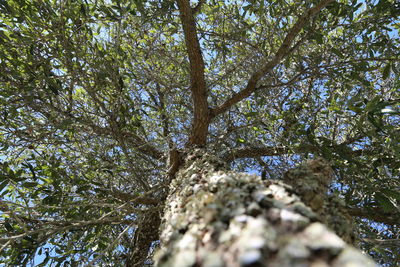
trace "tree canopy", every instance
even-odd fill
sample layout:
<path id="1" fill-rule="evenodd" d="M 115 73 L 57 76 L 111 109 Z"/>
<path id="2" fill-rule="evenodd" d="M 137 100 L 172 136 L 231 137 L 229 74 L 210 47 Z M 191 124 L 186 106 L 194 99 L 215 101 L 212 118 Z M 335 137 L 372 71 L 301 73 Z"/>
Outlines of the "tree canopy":
<path id="1" fill-rule="evenodd" d="M 139 243 L 137 236 L 145 214 L 159 211 L 174 170 L 174 155 L 182 150 L 198 146 L 206 147 L 231 165 L 232 170 L 257 172 L 265 179 L 278 179 L 287 170 L 306 158 L 324 157 L 335 170 L 331 193 L 341 196 L 358 226 L 357 241 L 360 247 L 382 264 L 389 265 L 399 261 L 400 183 L 400 37 L 400 5 L 393 0 L 335 0 L 307 1 L 281 0 L 274 1 L 254 0 L 145 1 L 132 0 L 0 0 L 0 253 L 0 262 L 10 265 L 27 264 L 36 258 L 35 264 L 74 264 L 78 262 L 106 265 L 122 262 Z"/>

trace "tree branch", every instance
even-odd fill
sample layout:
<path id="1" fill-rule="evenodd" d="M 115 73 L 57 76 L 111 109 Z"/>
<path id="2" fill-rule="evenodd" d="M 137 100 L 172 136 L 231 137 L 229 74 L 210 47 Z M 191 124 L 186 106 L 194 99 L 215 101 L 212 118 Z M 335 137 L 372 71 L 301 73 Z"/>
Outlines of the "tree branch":
<path id="1" fill-rule="evenodd" d="M 391 225 L 398 224 L 400 221 L 400 217 L 398 214 L 392 213 L 386 213 L 382 212 L 382 210 L 378 208 L 374 208 L 373 210 L 369 209 L 355 208 L 350 208 L 346 208 L 350 215 L 354 216 L 361 217 L 378 222 L 379 222 Z"/>
<path id="2" fill-rule="evenodd" d="M 112 225 L 121 224 L 131 224 L 137 221 L 135 220 L 130 220 L 124 219 L 120 217 L 113 217 L 111 218 L 103 218 L 87 221 L 59 221 L 51 222 L 46 225 L 47 227 L 37 229 L 11 236 L 1 237 L 0 239 L 0 243 L 6 242 L 10 240 L 15 240 L 23 238 L 23 237 L 40 233 L 46 233 L 46 236 L 50 236 L 56 233 L 59 233 L 68 230 L 76 229 L 80 229 L 89 226 L 97 225 L 114 224 Z M 53 227 L 48 227 L 51 225 Z"/>
<path id="3" fill-rule="evenodd" d="M 161 223 L 161 219 L 159 211 L 155 210 L 156 211 L 149 212 L 139 219 L 140 222 L 138 227 L 135 232 L 127 258 L 125 265 L 127 267 L 136 267 L 143 266 L 144 262 L 147 257 L 149 253 L 149 249 L 153 241 L 159 239 L 159 228 Z"/>
<path id="4" fill-rule="evenodd" d="M 130 202 L 136 205 L 156 205 L 160 203 L 160 201 L 156 199 L 149 197 L 145 196 L 147 195 L 141 196 L 135 196 L 131 194 L 118 190 L 114 188 L 115 189 L 100 189 L 101 191 L 105 192 L 122 201 L 129 202 Z"/>
<path id="5" fill-rule="evenodd" d="M 307 152 L 314 152 L 319 151 L 317 146 L 310 145 L 303 145 L 298 147 L 278 146 L 254 147 L 234 149 L 232 150 L 223 157 L 227 162 L 229 162 L 239 158 L 254 158 L 262 156 L 274 156 L 286 154 L 290 152 L 300 153 Z"/>
<path id="6" fill-rule="evenodd" d="M 224 112 L 237 103 L 249 96 L 257 90 L 257 82 L 265 75 L 269 72 L 287 56 L 292 52 L 292 44 L 294 40 L 303 28 L 308 22 L 310 18 L 314 16 L 330 3 L 334 2 L 334 0 L 322 0 L 319 4 L 305 12 L 292 27 L 286 36 L 278 50 L 273 58 L 251 76 L 245 88 L 239 92 L 235 94 L 229 99 L 225 102 L 211 111 L 211 117 L 214 117 Z"/>
<path id="7" fill-rule="evenodd" d="M 322 149 L 318 146 L 309 144 L 304 144 L 296 147 L 286 146 L 276 146 L 254 147 L 250 147 L 233 149 L 224 155 L 224 161 L 230 162 L 236 159 L 243 158 L 255 158 L 265 156 L 277 156 L 287 154 L 291 152 L 294 153 L 315 153 L 320 151 Z M 364 149 L 360 149 L 347 152 L 353 156 L 357 156 L 361 155 L 370 154 L 372 151 Z M 334 146 L 329 146 L 329 148 L 334 149 L 341 144 Z"/>
<path id="8" fill-rule="evenodd" d="M 89 127 L 92 131 L 101 136 L 109 137 L 113 135 L 112 129 L 108 127 L 102 127 L 97 125 L 91 120 L 82 116 L 81 117 L 77 117 L 72 114 L 52 105 L 47 103 L 41 99 L 39 100 L 41 101 L 40 105 L 28 100 L 24 98 L 24 103 L 35 111 L 42 114 L 57 128 L 60 123 L 52 114 L 44 109 L 46 107 L 56 112 L 59 119 L 60 118 L 68 118 L 81 125 Z M 128 141 L 135 144 L 134 146 L 130 146 L 131 150 L 133 148 L 141 153 L 149 156 L 154 159 L 159 160 L 164 156 L 164 154 L 151 145 L 145 140 L 140 136 L 135 133 L 119 130 L 128 143 Z M 76 129 L 79 130 L 78 126 Z"/>
<path id="9" fill-rule="evenodd" d="M 392 246 L 395 247 L 400 247 L 400 239 L 375 239 L 365 238 L 361 240 L 366 242 L 373 243 L 383 246 L 388 247 Z"/>
<path id="10" fill-rule="evenodd" d="M 194 14 L 198 13 L 201 9 L 202 6 L 205 2 L 205 0 L 199 0 L 198 4 L 191 10 L 193 10 L 193 14 Z"/>
<path id="11" fill-rule="evenodd" d="M 204 62 L 199 41 L 197 36 L 195 20 L 193 11 L 188 0 L 178 0 L 178 5 L 185 38 L 186 47 L 190 63 L 190 74 L 191 84 L 190 88 L 192 96 L 194 111 L 194 116 L 191 134 L 188 141 L 188 145 L 205 145 L 210 121 L 210 114 L 208 105 L 205 79 L 204 74 Z"/>

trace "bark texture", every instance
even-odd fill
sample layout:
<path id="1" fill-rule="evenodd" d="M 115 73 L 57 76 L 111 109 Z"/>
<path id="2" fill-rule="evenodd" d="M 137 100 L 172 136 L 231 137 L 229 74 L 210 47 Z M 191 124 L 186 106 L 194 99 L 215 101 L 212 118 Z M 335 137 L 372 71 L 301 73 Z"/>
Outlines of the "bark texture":
<path id="1" fill-rule="evenodd" d="M 326 204 L 332 197 L 325 197 L 324 194 L 330 182 L 330 168 L 322 161 L 311 162 L 287 173 L 284 181 L 289 181 L 306 176 L 305 180 L 313 181 L 309 189 L 301 183 L 300 196 L 293 194 L 296 190 L 293 186 L 300 186 L 294 181 L 291 186 L 278 181 L 262 181 L 259 176 L 228 171 L 225 167 L 224 162 L 202 150 L 195 150 L 192 155 L 187 157 L 185 165 L 177 174 L 171 185 L 171 190 L 166 202 L 161 231 L 161 249 L 156 255 L 156 266 L 172 266 L 176 267 L 195 266 L 360 266 L 377 266 L 373 261 L 332 232 L 324 223 L 331 225 L 343 223 L 347 217 L 341 214 L 339 219 L 329 224 L 328 220 L 336 216 L 328 216 L 330 204 Z M 348 239 L 348 231 L 343 231 L 342 236 Z M 312 193 L 321 197 L 309 197 Z M 340 201 L 333 201 L 336 205 L 340 206 Z M 315 209 L 306 206 L 305 201 Z M 332 213 L 341 211 L 337 208 Z M 352 221 L 348 221 L 346 228 Z"/>
<path id="2" fill-rule="evenodd" d="M 208 133 L 208 128 L 210 121 L 210 114 L 207 99 L 207 92 L 204 71 L 204 62 L 199 40 L 197 36 L 196 22 L 194 14 L 195 10 L 190 7 L 190 1 L 186 0 L 177 0 L 179 12 L 183 28 L 186 46 L 190 64 L 190 78 L 191 84 L 190 88 L 193 104 L 193 112 L 194 114 L 191 134 L 188 141 L 188 146 L 195 145 L 205 145 Z"/>
<path id="3" fill-rule="evenodd" d="M 140 226 L 136 229 L 133 242 L 132 250 L 129 254 L 125 264 L 126 267 L 140 267 L 144 265 L 145 261 L 148 256 L 150 247 L 153 241 L 157 240 L 159 238 L 158 233 L 158 229 L 160 225 L 160 215 L 157 210 L 149 212 L 141 219 Z"/>

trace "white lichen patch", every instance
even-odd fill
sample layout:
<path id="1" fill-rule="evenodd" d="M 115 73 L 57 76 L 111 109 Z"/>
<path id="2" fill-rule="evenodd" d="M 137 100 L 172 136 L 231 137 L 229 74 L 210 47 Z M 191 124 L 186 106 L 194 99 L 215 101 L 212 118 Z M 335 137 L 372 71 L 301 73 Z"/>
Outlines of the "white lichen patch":
<path id="1" fill-rule="evenodd" d="M 377 267 L 378 265 L 359 251 L 353 247 L 347 246 L 334 261 L 332 265 L 334 267 Z"/>
<path id="2" fill-rule="evenodd" d="M 197 237 L 196 239 L 191 232 L 186 232 L 182 237 L 177 243 L 177 248 L 181 250 L 187 250 L 194 249 L 196 246 Z"/>
<path id="3" fill-rule="evenodd" d="M 279 257 L 287 257 L 287 255 L 290 255 L 290 257 L 296 260 L 301 259 L 307 259 L 311 254 L 310 250 L 299 240 L 293 239 L 281 250 Z"/>
<path id="4" fill-rule="evenodd" d="M 341 251 L 346 245 L 344 241 L 332 232 L 327 229 L 327 227 L 320 223 L 313 223 L 306 228 L 302 235 L 303 238 L 301 238 L 303 244 L 313 250 L 329 250 L 333 253 L 337 253 Z"/>
<path id="5" fill-rule="evenodd" d="M 281 210 L 281 214 L 280 215 L 283 221 L 288 221 L 302 224 L 304 225 L 309 223 L 310 221 L 307 217 L 303 216 L 300 214 L 285 208 Z"/>
<path id="6" fill-rule="evenodd" d="M 223 184 L 229 183 L 233 183 L 233 179 L 228 175 L 227 174 L 223 174 L 215 173 L 216 174 L 211 175 L 208 180 L 211 186 L 212 185 L 214 184 L 217 185 L 220 183 L 225 183 Z"/>

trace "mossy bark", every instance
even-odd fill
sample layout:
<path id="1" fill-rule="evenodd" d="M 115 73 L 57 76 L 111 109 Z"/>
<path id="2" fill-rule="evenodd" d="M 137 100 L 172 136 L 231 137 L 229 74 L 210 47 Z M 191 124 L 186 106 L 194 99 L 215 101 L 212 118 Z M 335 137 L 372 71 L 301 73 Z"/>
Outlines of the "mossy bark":
<path id="1" fill-rule="evenodd" d="M 259 176 L 229 171 L 225 167 L 223 161 L 201 150 L 196 150 L 187 158 L 184 166 L 177 174 L 170 187 L 170 194 L 166 200 L 161 232 L 161 248 L 156 255 L 156 265 L 176 267 L 203 266 L 361 266 L 376 266 L 374 262 L 346 242 L 327 227 L 343 229 L 342 223 L 347 229 L 351 223 L 346 215 L 331 216 L 327 210 L 333 204 L 328 204 L 332 196 L 326 197 L 325 192 L 330 180 L 329 168 L 320 162 L 312 162 L 287 173 L 284 183 L 280 181 L 262 181 Z M 291 186 L 287 184 L 292 179 L 302 179 L 314 182 L 308 187 L 296 180 Z M 341 232 L 344 238 L 351 241 L 348 230 Z M 299 196 L 295 194 L 296 189 L 292 186 L 299 186 Z M 335 206 L 340 206 L 340 201 L 332 201 Z M 338 217 L 331 225 L 328 220 Z M 322 184 L 314 181 L 322 179 Z M 339 207 L 332 212 L 340 212 Z"/>

